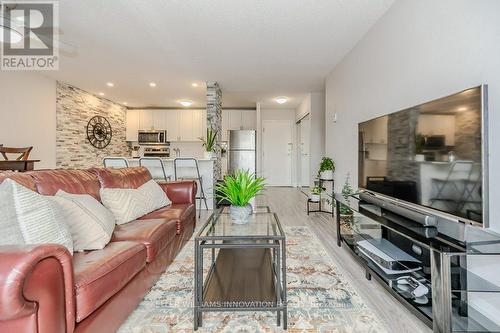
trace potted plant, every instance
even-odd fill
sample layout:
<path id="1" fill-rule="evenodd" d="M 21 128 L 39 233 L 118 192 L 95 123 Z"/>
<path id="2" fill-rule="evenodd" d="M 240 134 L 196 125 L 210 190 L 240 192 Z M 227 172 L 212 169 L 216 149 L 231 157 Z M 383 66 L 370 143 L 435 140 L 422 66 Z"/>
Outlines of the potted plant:
<path id="1" fill-rule="evenodd" d="M 312 188 L 311 187 L 311 192 L 309 196 L 309 199 L 313 202 L 319 202 L 320 200 L 320 195 L 323 190 L 320 186 L 316 186 Z"/>
<path id="2" fill-rule="evenodd" d="M 205 149 L 204 154 L 204 158 L 207 159 L 212 159 L 213 157 L 213 152 L 216 144 L 216 140 L 218 132 L 213 130 L 212 127 L 207 127 L 206 134 L 206 138 L 204 138 L 200 137 L 199 139 L 203 142 L 202 145 Z"/>
<path id="3" fill-rule="evenodd" d="M 348 173 L 341 193 L 343 197 L 346 201 L 348 201 L 350 196 L 356 192 L 354 190 L 350 183 L 350 177 Z M 341 217 L 350 217 L 353 215 L 353 211 L 347 206 L 341 203 L 339 206 L 340 206 L 340 212 L 339 212 Z"/>
<path id="4" fill-rule="evenodd" d="M 425 138 L 421 133 L 417 133 L 416 135 L 415 133 L 415 153 L 416 153 L 415 157 L 415 161 L 420 162 L 425 161 L 425 156 L 423 153 L 425 142 Z"/>
<path id="5" fill-rule="evenodd" d="M 333 175 L 335 168 L 335 164 L 332 158 L 328 157 L 323 157 L 320 166 L 318 173 L 318 178 L 322 180 L 331 180 L 333 179 Z"/>
<path id="6" fill-rule="evenodd" d="M 220 201 L 225 200 L 229 201 L 231 205 L 229 209 L 231 220 L 237 224 L 243 224 L 248 222 L 253 210 L 250 201 L 257 195 L 263 191 L 265 184 L 265 178 L 257 177 L 248 170 L 236 170 L 234 175 L 229 175 L 224 178 L 223 182 L 216 185 L 216 190 L 220 195 Z"/>

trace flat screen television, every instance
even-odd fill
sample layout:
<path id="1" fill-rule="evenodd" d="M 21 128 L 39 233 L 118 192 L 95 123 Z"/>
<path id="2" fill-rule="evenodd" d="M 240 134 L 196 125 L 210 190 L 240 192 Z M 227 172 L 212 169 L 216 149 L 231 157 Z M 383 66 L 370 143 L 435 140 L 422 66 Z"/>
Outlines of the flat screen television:
<path id="1" fill-rule="evenodd" d="M 488 216 L 487 151 L 487 85 L 482 85 L 442 98 L 363 122 L 359 124 L 359 152 L 358 179 L 359 187 L 407 203 L 411 206 L 439 215 L 443 213 L 447 216 L 463 222 L 487 226 Z"/>

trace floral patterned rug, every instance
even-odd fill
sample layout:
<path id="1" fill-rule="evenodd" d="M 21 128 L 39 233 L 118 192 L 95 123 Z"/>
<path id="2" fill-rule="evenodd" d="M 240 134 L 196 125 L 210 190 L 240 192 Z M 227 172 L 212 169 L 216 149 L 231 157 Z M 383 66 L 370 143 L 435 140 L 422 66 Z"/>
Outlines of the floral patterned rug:
<path id="1" fill-rule="evenodd" d="M 287 236 L 288 331 L 292 333 L 305 332 L 340 332 L 344 333 L 365 332 L 386 332 L 387 330 L 368 307 L 335 265 L 318 239 L 306 226 L 284 228 Z M 191 239 L 160 279 L 120 329 L 119 333 L 144 333 L 193 332 L 193 296 L 194 244 Z M 242 332 L 285 332 L 276 326 L 276 314 L 269 312 L 210 312 L 203 315 L 203 326 L 197 332 L 225 332 L 229 333 Z"/>

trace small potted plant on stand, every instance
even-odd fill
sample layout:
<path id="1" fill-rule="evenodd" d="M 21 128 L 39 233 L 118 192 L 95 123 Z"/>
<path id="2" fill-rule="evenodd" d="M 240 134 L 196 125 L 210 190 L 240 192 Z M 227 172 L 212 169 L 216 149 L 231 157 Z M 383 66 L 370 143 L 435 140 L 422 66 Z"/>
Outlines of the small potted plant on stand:
<path id="1" fill-rule="evenodd" d="M 320 186 L 316 186 L 312 188 L 311 187 L 311 192 L 309 196 L 310 201 L 313 202 L 319 202 L 321 198 L 321 193 L 323 190 Z"/>
<path id="2" fill-rule="evenodd" d="M 346 177 L 346 179 L 341 193 L 343 197 L 346 201 L 348 201 L 350 196 L 356 192 L 354 190 L 350 183 L 350 178 L 349 173 Z M 353 211 L 347 206 L 341 203 L 339 206 L 340 206 L 340 215 L 341 219 L 348 219 L 352 218 L 353 214 Z"/>
<path id="3" fill-rule="evenodd" d="M 216 185 L 216 190 L 220 195 L 220 201 L 227 200 L 231 205 L 229 209 L 230 217 L 235 224 L 244 224 L 248 222 L 252 213 L 253 209 L 250 202 L 254 197 L 263 191 L 265 184 L 265 179 L 260 177 L 255 177 L 250 171 L 244 170 L 236 170 L 234 175 L 229 175 L 224 178 L 223 182 Z"/>
<path id="4" fill-rule="evenodd" d="M 421 133 L 417 133 L 415 136 L 415 161 L 417 162 L 421 162 L 425 161 L 425 156 L 423 153 L 425 142 L 425 138 Z"/>
<path id="5" fill-rule="evenodd" d="M 202 145 L 205 149 L 204 154 L 204 158 L 207 159 L 212 159 L 213 157 L 213 152 L 215 147 L 218 131 L 214 131 L 211 127 L 207 127 L 206 135 L 206 139 L 201 137 L 199 139 L 203 142 Z"/>
<path id="6" fill-rule="evenodd" d="M 335 164 L 333 160 L 329 157 L 323 157 L 320 166 L 318 173 L 318 178 L 321 180 L 331 180 L 333 179 L 333 175 L 335 168 Z"/>

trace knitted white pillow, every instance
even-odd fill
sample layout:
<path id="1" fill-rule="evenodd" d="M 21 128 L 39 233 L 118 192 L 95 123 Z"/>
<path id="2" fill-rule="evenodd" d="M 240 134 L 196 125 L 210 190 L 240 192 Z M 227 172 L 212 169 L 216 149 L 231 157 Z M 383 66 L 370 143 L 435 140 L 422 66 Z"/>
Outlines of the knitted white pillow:
<path id="1" fill-rule="evenodd" d="M 65 216 L 65 222 L 69 229 L 73 240 L 73 245 L 74 251 L 80 251 L 102 249 L 108 244 L 112 236 L 114 230 L 115 224 L 114 216 L 110 211 L 94 198 L 87 194 L 72 194 L 59 190 L 54 197 L 63 209 Z"/>
<path id="2" fill-rule="evenodd" d="M 1 186 L 5 186 L 12 194 L 16 214 L 16 218 L 25 244 L 38 244 L 53 243 L 63 245 L 73 254 L 73 242 L 69 231 L 64 222 L 64 215 L 62 209 L 52 197 L 41 195 L 25 187 L 10 179 L 5 179 Z"/>
<path id="3" fill-rule="evenodd" d="M 0 186 L 0 245 L 20 245 L 24 244 L 24 239 L 17 220 L 14 197 L 13 186 L 8 181 L 4 181 Z"/>
<path id="4" fill-rule="evenodd" d="M 153 211 L 168 205 L 171 203 L 167 196 L 160 186 L 153 180 L 151 180 L 136 189 L 106 188 L 101 188 L 100 191 L 101 201 L 114 215 L 116 224 L 123 224 L 134 220 Z"/>

